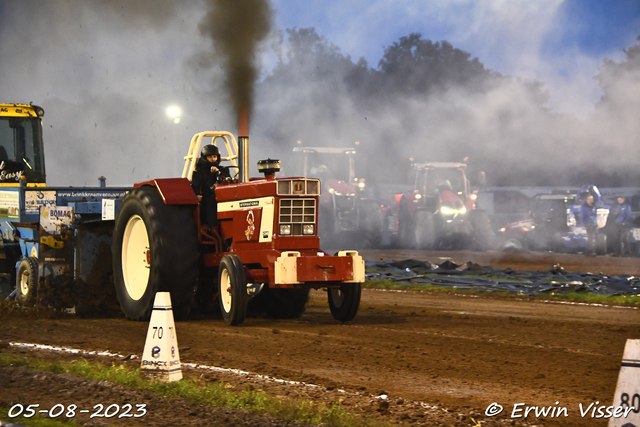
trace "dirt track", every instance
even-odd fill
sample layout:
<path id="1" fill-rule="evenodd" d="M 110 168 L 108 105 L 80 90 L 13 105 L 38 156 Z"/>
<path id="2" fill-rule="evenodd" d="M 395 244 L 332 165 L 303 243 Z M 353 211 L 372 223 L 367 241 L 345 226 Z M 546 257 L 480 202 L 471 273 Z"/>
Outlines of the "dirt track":
<path id="1" fill-rule="evenodd" d="M 606 421 L 580 417 L 579 404 L 586 406 L 595 401 L 611 405 L 626 338 L 640 338 L 640 310 L 633 308 L 562 304 L 518 299 L 421 292 L 393 292 L 378 290 L 364 290 L 359 316 L 348 325 L 337 324 L 329 314 L 325 292 L 313 292 L 307 312 L 297 321 L 249 319 L 239 328 L 226 327 L 220 319 L 199 319 L 178 323 L 177 328 L 180 347 L 190 347 L 181 353 L 182 361 L 240 369 L 285 379 L 313 383 L 332 390 L 316 397 L 330 401 L 336 400 L 335 389 L 344 389 L 353 399 L 344 398 L 348 408 L 400 421 L 430 425 L 473 425 L 469 418 L 486 420 L 484 425 L 538 425 L 605 426 Z M 0 340 L 42 343 L 141 355 L 147 324 L 115 319 L 4 319 Z M 439 262 L 435 257 L 522 269 L 546 269 L 559 261 L 567 270 L 594 270 L 612 273 L 639 274 L 638 259 L 592 258 L 538 254 L 527 258 L 517 255 L 460 253 L 419 254 L 412 252 L 364 251 L 365 258 L 374 260 L 416 258 Z M 509 418 L 514 404 L 522 402 L 534 406 L 566 406 L 570 417 L 558 419 Z M 492 401 L 505 407 L 503 413 L 490 419 L 481 415 Z M 372 397 L 387 393 L 391 407 L 381 411 Z M 418 407 L 411 402 L 422 402 L 435 408 Z M 0 401 L 8 399 L 0 389 Z"/>

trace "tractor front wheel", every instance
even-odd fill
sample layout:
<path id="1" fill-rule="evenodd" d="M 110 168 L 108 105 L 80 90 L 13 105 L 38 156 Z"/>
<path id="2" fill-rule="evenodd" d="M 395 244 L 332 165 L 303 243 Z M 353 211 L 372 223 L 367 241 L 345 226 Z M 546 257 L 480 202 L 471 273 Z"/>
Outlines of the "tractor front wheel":
<path id="1" fill-rule="evenodd" d="M 199 256 L 197 234 L 192 207 L 185 205 L 166 205 L 155 187 L 143 186 L 132 191 L 124 200 L 115 223 L 113 242 L 113 270 L 117 297 L 121 308 L 127 318 L 133 320 L 149 320 L 152 310 L 156 292 L 170 292 L 173 312 L 176 319 L 185 318 L 189 313 L 197 285 Z"/>
<path id="2" fill-rule="evenodd" d="M 38 279 L 38 263 L 37 258 L 33 257 L 21 259 L 18 269 L 16 280 L 16 292 L 17 290 L 16 299 L 23 305 L 28 306 L 34 304 L 37 291 Z"/>
<path id="3" fill-rule="evenodd" d="M 399 218 L 398 217 L 399 222 L 398 227 L 399 229 L 398 234 L 399 246 L 402 248 L 415 248 L 417 244 L 416 240 L 415 231 L 415 224 L 408 212 L 405 208 L 401 208 Z"/>
<path id="4" fill-rule="evenodd" d="M 343 284 L 338 288 L 328 288 L 328 300 L 331 313 L 334 318 L 335 319 L 343 323 L 352 320 L 356 315 L 358 311 L 361 297 L 361 283 L 351 283 L 347 284 Z"/>
<path id="5" fill-rule="evenodd" d="M 436 240 L 434 219 L 432 213 L 425 211 L 417 211 L 415 217 L 415 236 L 414 249 L 431 249 L 434 245 Z"/>
<path id="6" fill-rule="evenodd" d="M 244 320 L 246 316 L 247 302 L 247 284 L 243 264 L 237 255 L 226 255 L 222 257 L 219 268 L 219 293 L 222 315 L 228 325 L 235 326 L 240 325 Z"/>
<path id="7" fill-rule="evenodd" d="M 493 249 L 496 238 L 495 234 L 492 228 L 490 219 L 488 215 L 485 211 L 473 209 L 470 213 L 470 220 L 472 227 L 472 234 L 474 246 L 474 249 L 481 251 L 485 251 Z"/>
<path id="8" fill-rule="evenodd" d="M 363 243 L 365 248 L 378 248 L 380 245 L 382 240 L 383 224 L 383 219 L 380 206 L 375 200 L 363 200 L 358 207 L 358 213 L 359 227 Z"/>

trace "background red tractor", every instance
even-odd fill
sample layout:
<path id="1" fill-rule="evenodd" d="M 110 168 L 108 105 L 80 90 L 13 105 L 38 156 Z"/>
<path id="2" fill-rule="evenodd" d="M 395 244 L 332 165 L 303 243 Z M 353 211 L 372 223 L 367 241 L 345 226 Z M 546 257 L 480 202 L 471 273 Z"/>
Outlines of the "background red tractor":
<path id="1" fill-rule="evenodd" d="M 377 247 L 381 244 L 383 219 L 380 204 L 370 196 L 365 179 L 357 177 L 355 168 L 356 152 L 355 148 L 313 147 L 296 147 L 292 150 L 299 160 L 296 165 L 300 168 L 297 172 L 306 177 L 319 178 L 322 182 L 322 191 L 319 210 L 320 235 L 324 242 L 330 245 L 340 245 L 346 242 L 358 242 L 359 246 L 370 247 Z"/>
<path id="2" fill-rule="evenodd" d="M 466 176 L 466 163 L 436 162 L 433 163 L 417 163 L 412 166 L 413 190 L 396 195 L 395 204 L 387 216 L 386 229 L 391 231 L 395 236 L 397 244 L 403 247 L 420 249 L 437 248 L 457 248 L 466 247 L 481 250 L 486 250 L 492 247 L 495 237 L 487 212 L 475 208 L 476 193 L 470 191 L 470 184 Z"/>
<path id="3" fill-rule="evenodd" d="M 157 179 L 136 184 L 121 204 L 115 223 L 113 246 L 114 277 L 120 306 L 128 318 L 136 320 L 148 319 L 152 309 L 155 292 L 170 291 L 175 317 L 184 319 L 196 299 L 202 302 L 219 301 L 223 317 L 231 325 L 238 325 L 245 320 L 249 299 L 254 297 L 271 315 L 281 317 L 296 317 L 304 311 L 310 289 L 327 288 L 330 311 L 334 318 L 342 322 L 351 321 L 358 311 L 364 272 L 364 262 L 356 251 L 340 251 L 333 257 L 320 250 L 317 230 L 320 181 L 316 179 L 298 178 L 275 179 L 275 173 L 281 168 L 278 160 L 258 161 L 258 169 L 265 174 L 262 178 L 248 178 L 248 137 L 239 137 L 239 146 L 233 135 L 227 132 L 202 132 L 192 138 L 181 178 Z M 224 142 L 229 155 L 221 160 L 230 162 L 238 171 L 236 177 L 216 186 L 220 226 L 211 230 L 200 224 L 198 200 L 190 184 L 198 154 L 205 138 L 211 138 L 211 143 Z"/>

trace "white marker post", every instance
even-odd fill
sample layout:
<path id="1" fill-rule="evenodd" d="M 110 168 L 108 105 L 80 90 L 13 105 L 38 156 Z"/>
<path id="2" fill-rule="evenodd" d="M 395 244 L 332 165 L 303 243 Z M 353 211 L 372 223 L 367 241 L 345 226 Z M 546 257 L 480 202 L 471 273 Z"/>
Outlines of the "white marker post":
<path id="1" fill-rule="evenodd" d="M 625 346 L 622 363 L 613 402 L 614 408 L 620 407 L 626 410 L 621 417 L 611 417 L 608 426 L 611 427 L 636 427 L 640 426 L 640 340 L 634 340 L 628 339 Z M 630 410 L 631 406 L 635 409 Z"/>
<path id="2" fill-rule="evenodd" d="M 170 296 L 170 292 L 157 292 L 155 297 L 153 310 L 151 316 L 141 364 L 141 370 L 149 376 L 160 381 L 167 382 L 177 381 L 182 379 L 181 365 L 179 355 L 177 340 Z"/>

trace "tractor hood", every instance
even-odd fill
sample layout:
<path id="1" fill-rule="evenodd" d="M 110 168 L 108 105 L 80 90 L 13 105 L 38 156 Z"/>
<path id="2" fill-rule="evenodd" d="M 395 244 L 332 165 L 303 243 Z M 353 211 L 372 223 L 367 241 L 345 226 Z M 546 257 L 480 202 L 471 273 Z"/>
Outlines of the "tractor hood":
<path id="1" fill-rule="evenodd" d="M 535 223 L 533 218 L 527 218 L 521 220 L 510 223 L 501 228 L 500 232 L 506 233 L 518 231 L 524 232 L 528 232 L 533 228 Z"/>
<path id="2" fill-rule="evenodd" d="M 451 221 L 461 215 L 465 215 L 467 212 L 465 205 L 459 196 L 453 192 L 449 190 L 442 190 L 439 194 L 439 208 L 438 212 L 448 221 Z"/>
<path id="3" fill-rule="evenodd" d="M 323 182 L 323 194 L 325 191 L 331 194 L 342 195 L 354 195 L 356 192 L 356 186 L 350 184 L 344 181 L 330 179 Z"/>

